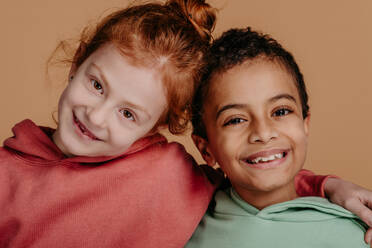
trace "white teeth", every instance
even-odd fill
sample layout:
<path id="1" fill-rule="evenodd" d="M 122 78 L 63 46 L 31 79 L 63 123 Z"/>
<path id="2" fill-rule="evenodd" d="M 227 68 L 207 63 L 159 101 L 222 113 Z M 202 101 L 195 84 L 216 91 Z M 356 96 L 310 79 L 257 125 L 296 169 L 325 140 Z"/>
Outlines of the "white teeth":
<path id="1" fill-rule="evenodd" d="M 271 161 L 277 159 L 279 159 L 283 157 L 283 153 L 277 153 L 279 154 L 274 154 L 267 157 L 258 157 L 253 160 L 251 160 L 251 162 L 256 164 L 262 162 L 260 161 L 264 162 Z"/>
<path id="2" fill-rule="evenodd" d="M 279 158 L 279 159 L 283 157 L 283 153 L 279 153 L 274 155 L 276 157 L 274 158 Z"/>
<path id="3" fill-rule="evenodd" d="M 257 158 L 251 161 L 254 163 L 259 163 L 261 159 L 259 156 L 258 158 Z"/>

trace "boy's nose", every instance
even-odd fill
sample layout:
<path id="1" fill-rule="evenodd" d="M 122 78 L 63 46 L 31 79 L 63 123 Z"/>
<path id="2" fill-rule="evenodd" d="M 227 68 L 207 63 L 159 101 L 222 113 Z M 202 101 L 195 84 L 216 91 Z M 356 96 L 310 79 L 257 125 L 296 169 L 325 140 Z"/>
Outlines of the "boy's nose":
<path id="1" fill-rule="evenodd" d="M 264 118 L 263 119 L 257 120 L 252 121 L 250 133 L 248 139 L 250 143 L 267 143 L 273 139 L 277 138 L 278 134 L 271 121 Z"/>

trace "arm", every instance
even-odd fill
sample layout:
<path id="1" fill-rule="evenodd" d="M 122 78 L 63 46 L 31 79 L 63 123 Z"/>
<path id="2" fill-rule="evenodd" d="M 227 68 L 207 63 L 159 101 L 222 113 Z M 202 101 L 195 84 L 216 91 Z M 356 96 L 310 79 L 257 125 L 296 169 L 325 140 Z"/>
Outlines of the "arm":
<path id="1" fill-rule="evenodd" d="M 358 215 L 367 225 L 372 226 L 372 192 L 350 182 L 345 181 L 334 176 L 327 176 L 315 175 L 311 171 L 305 170 L 301 170 L 298 174 L 295 179 L 296 191 L 299 196 L 315 196 L 326 197 L 331 201 Z M 369 244 L 372 240 L 372 227 L 365 233 L 365 241 Z"/>
<path id="2" fill-rule="evenodd" d="M 307 196 L 313 196 L 326 197 L 325 192 L 325 186 L 328 178 L 333 177 L 335 177 L 330 175 L 325 176 L 321 175 L 316 175 L 312 172 L 311 171 L 302 169 L 296 176 L 295 179 L 295 185 L 297 194 L 302 197 Z"/>
<path id="3" fill-rule="evenodd" d="M 339 205 L 352 212 L 359 216 L 368 226 L 372 226 L 372 191 L 366 189 L 350 182 L 335 178 L 330 178 L 325 182 L 325 186 L 324 188 L 326 197 L 334 203 Z M 372 240 L 372 227 L 365 234 L 365 241 L 369 244 Z"/>

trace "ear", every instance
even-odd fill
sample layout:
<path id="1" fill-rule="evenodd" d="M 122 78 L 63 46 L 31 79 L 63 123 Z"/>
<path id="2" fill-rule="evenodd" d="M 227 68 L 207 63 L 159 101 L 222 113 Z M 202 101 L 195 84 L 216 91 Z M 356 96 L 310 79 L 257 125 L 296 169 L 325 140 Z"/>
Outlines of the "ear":
<path id="1" fill-rule="evenodd" d="M 209 166 L 213 167 L 216 163 L 216 161 L 209 147 L 209 144 L 207 140 L 206 139 L 194 134 L 192 134 L 192 138 L 195 145 L 199 151 L 203 158 Z"/>
<path id="2" fill-rule="evenodd" d="M 308 136 L 309 134 L 310 123 L 310 119 L 311 115 L 309 111 L 307 115 L 307 116 L 304 120 L 304 130 L 306 135 Z"/>

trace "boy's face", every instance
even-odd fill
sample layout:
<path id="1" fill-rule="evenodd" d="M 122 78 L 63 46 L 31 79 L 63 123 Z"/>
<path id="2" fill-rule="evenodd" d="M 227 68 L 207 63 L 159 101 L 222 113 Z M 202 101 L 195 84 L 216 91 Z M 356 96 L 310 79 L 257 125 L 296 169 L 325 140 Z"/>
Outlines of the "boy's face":
<path id="1" fill-rule="evenodd" d="M 132 66 L 113 44 L 107 44 L 95 51 L 76 71 L 72 71 L 73 78 L 69 83 L 59 101 L 59 124 L 53 138 L 57 146 L 68 156 L 108 156 L 121 154 L 126 150 L 137 140 L 148 134 L 157 122 L 167 106 L 167 100 L 162 82 L 156 69 Z"/>
<path id="2" fill-rule="evenodd" d="M 198 147 L 207 163 L 212 166 L 216 161 L 228 177 L 238 193 L 243 190 L 267 192 L 287 186 L 293 181 L 294 177 L 304 164 L 306 154 L 309 118 L 303 119 L 300 98 L 294 81 L 290 74 L 281 66 L 273 62 L 259 60 L 237 66 L 224 73 L 217 75 L 212 79 L 209 93 L 204 105 L 204 114 L 203 118 L 207 133 L 208 140 L 199 139 Z"/>

